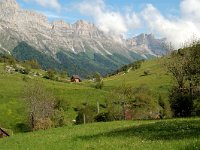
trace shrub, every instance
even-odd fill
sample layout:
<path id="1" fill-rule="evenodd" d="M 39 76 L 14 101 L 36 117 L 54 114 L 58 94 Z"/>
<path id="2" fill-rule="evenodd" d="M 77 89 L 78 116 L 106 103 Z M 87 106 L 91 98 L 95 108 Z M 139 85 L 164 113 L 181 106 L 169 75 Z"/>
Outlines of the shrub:
<path id="1" fill-rule="evenodd" d="M 170 104 L 175 117 L 187 117 L 191 116 L 193 106 L 193 102 L 189 94 L 188 89 L 179 89 L 178 87 L 174 87 L 171 91 L 169 96 L 170 100 Z"/>
<path id="2" fill-rule="evenodd" d="M 55 127 L 59 127 L 67 125 L 68 123 L 66 112 L 62 109 L 58 110 L 55 110 L 53 119 L 54 121 L 54 123 Z"/>
<path id="3" fill-rule="evenodd" d="M 41 67 L 37 60 L 31 59 L 33 60 L 29 60 L 25 61 L 25 65 L 27 65 L 31 67 L 33 69 L 40 69 Z"/>
<path id="4" fill-rule="evenodd" d="M 98 122 L 105 122 L 114 120 L 114 119 L 109 112 L 103 112 L 99 114 L 95 117 L 95 121 Z"/>
<path id="5" fill-rule="evenodd" d="M 163 118 L 171 118 L 172 116 L 172 114 L 170 106 L 169 100 L 165 99 L 163 99 L 161 95 L 159 95 L 158 102 L 161 108 L 160 111 L 160 116 L 161 120 Z"/>
<path id="6" fill-rule="evenodd" d="M 97 82 L 95 86 L 96 89 L 102 89 L 104 85 L 104 83 L 102 79 L 101 81 Z"/>
<path id="7" fill-rule="evenodd" d="M 145 76 L 150 75 L 150 71 L 149 70 L 145 70 L 144 73 Z"/>
<path id="8" fill-rule="evenodd" d="M 52 80 L 56 80 L 56 71 L 54 70 L 49 69 L 46 73 L 44 77 L 44 78 Z"/>
<path id="9" fill-rule="evenodd" d="M 76 118 L 76 124 L 82 124 L 84 123 L 84 119 L 85 119 L 85 123 L 90 123 L 95 121 L 95 119 L 94 119 L 97 113 L 97 111 L 96 107 L 93 106 L 86 103 L 87 104 L 83 104 L 81 107 L 77 108 L 76 109 L 78 113 L 77 117 Z"/>
<path id="10" fill-rule="evenodd" d="M 54 105 L 55 100 L 54 96 L 48 91 L 43 87 L 43 85 L 37 82 L 31 82 L 25 87 L 24 96 L 25 102 L 27 106 L 27 110 L 29 118 L 28 117 L 29 123 L 29 125 L 32 130 L 40 129 L 41 126 L 41 129 L 45 129 L 51 126 L 52 126 L 50 121 L 53 117 L 55 108 L 55 103 Z M 47 125 L 44 124 L 47 123 Z"/>
<path id="11" fill-rule="evenodd" d="M 96 84 L 95 87 L 97 89 L 102 89 L 104 84 L 103 80 L 100 74 L 98 73 L 97 72 L 94 76 Z"/>
<path id="12" fill-rule="evenodd" d="M 41 119 L 36 119 L 34 128 L 32 129 L 35 130 L 41 130 L 39 129 L 45 130 L 53 127 L 54 125 L 54 124 L 50 118 L 39 118 Z"/>

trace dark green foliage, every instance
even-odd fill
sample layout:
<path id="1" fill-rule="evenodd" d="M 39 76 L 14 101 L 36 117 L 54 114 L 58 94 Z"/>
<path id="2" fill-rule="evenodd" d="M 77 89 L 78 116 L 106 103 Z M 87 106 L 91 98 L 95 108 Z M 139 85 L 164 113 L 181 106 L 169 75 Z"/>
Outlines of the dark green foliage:
<path id="1" fill-rule="evenodd" d="M 130 68 L 132 70 L 136 70 L 140 68 L 142 64 L 145 60 L 143 59 L 141 60 L 139 60 L 127 65 L 125 65 L 119 69 L 118 69 L 114 72 L 108 75 L 111 75 L 109 76 L 115 75 L 121 72 L 127 72 Z"/>
<path id="2" fill-rule="evenodd" d="M 60 127 L 64 126 L 68 124 L 67 115 L 66 111 L 65 111 L 61 108 L 58 110 L 57 108 L 54 112 L 53 120 L 54 122 L 54 126 L 56 127 Z"/>
<path id="3" fill-rule="evenodd" d="M 95 117 L 95 121 L 98 122 L 105 122 L 112 121 L 115 119 L 110 115 L 111 114 L 107 112 L 103 112 L 99 114 Z"/>
<path id="4" fill-rule="evenodd" d="M 45 75 L 44 78 L 52 80 L 56 80 L 57 79 L 56 76 L 57 72 L 55 70 L 49 69 L 48 70 Z"/>
<path id="5" fill-rule="evenodd" d="M 133 89 L 134 97 L 132 101 L 131 102 L 131 108 L 133 111 L 133 118 L 138 119 L 159 119 L 160 117 L 159 111 L 160 111 L 159 105 L 158 102 L 157 97 L 153 95 L 151 91 L 148 86 L 144 85 L 141 86 L 137 88 Z"/>
<path id="6" fill-rule="evenodd" d="M 93 73 L 98 71 L 101 75 L 106 76 L 107 74 L 112 72 L 116 70 L 122 66 L 130 63 L 134 60 L 138 60 L 143 58 L 135 53 L 131 53 L 131 54 L 132 59 L 127 59 L 126 57 L 119 55 L 121 54 L 116 54 L 104 56 L 100 54 L 94 54 L 86 53 L 82 52 L 82 53 L 75 54 L 71 52 L 63 52 L 61 51 L 56 54 L 56 56 L 59 61 L 58 61 L 52 57 L 43 53 L 42 53 L 33 47 L 24 42 L 22 42 L 12 51 L 12 55 L 19 60 L 24 61 L 28 61 L 32 68 L 37 68 L 40 66 L 44 69 L 48 69 L 63 70 L 67 69 L 70 76 L 77 74 L 84 78 L 85 78 L 89 75 L 93 74 Z"/>
<path id="7" fill-rule="evenodd" d="M 29 66 L 33 69 L 40 69 L 41 67 L 38 62 L 37 60 L 31 59 L 33 60 L 28 60 L 24 62 L 25 64 Z"/>
<path id="8" fill-rule="evenodd" d="M 95 88 L 98 89 L 102 89 L 104 85 L 104 83 L 102 79 L 101 81 L 97 82 L 96 83 Z"/>
<path id="9" fill-rule="evenodd" d="M 144 60 L 144 57 L 143 57 L 139 54 L 132 51 L 129 51 L 130 56 L 132 57 L 134 61 L 143 60 Z M 152 57 L 153 58 L 156 56 Z"/>
<path id="10" fill-rule="evenodd" d="M 159 105 L 156 99 L 156 98 L 151 92 L 147 86 L 141 86 L 137 88 L 132 88 L 134 87 L 128 86 L 123 85 L 111 91 L 113 92 L 108 96 L 106 104 L 107 108 L 106 107 L 106 112 L 116 120 L 133 119 L 153 119 L 160 118 L 159 113 Z"/>
<path id="11" fill-rule="evenodd" d="M 116 62 L 116 64 L 123 65 L 128 64 L 132 61 L 129 60 L 125 57 L 119 54 L 115 53 L 111 55 L 106 56 L 109 58 L 114 62 Z"/>
<path id="12" fill-rule="evenodd" d="M 55 108 L 59 110 L 61 110 L 61 109 L 65 111 L 68 111 L 70 107 L 70 104 L 66 101 L 59 98 L 59 99 L 56 100 L 55 104 Z"/>
<path id="13" fill-rule="evenodd" d="M 17 123 L 16 126 L 16 130 L 20 132 L 27 132 L 31 131 L 31 130 L 28 124 L 22 123 Z"/>
<path id="14" fill-rule="evenodd" d="M 0 62 L 10 65 L 14 65 L 15 66 L 17 61 L 14 57 L 10 55 L 0 54 Z"/>
<path id="15" fill-rule="evenodd" d="M 13 49 L 12 54 L 15 58 L 21 61 L 28 61 L 33 60 L 37 61 L 40 66 L 44 69 L 56 69 L 61 70 L 63 69 L 62 65 L 53 58 L 52 57 L 40 52 L 33 47 L 28 45 L 28 44 L 24 42 L 20 42 L 18 46 Z"/>
<path id="16" fill-rule="evenodd" d="M 186 89 L 182 90 L 178 89 L 180 88 L 174 87 L 170 93 L 171 93 L 170 95 L 170 99 L 171 107 L 174 113 L 174 116 L 181 117 L 187 117 L 191 116 L 193 106 L 193 102 L 189 94 L 189 91 Z"/>
<path id="17" fill-rule="evenodd" d="M 199 103 L 200 83 L 200 64 L 199 66 L 200 60 L 200 55 L 199 51 L 200 47 L 200 42 L 198 41 L 199 42 L 194 42 L 190 45 L 184 48 L 179 50 L 172 53 L 168 59 L 168 62 L 166 62 L 166 65 L 168 69 L 173 75 L 178 85 L 179 86 L 175 85 L 174 87 L 171 91 L 170 97 L 171 101 L 171 106 L 175 116 L 181 117 L 185 117 L 199 114 Z"/>
<path id="18" fill-rule="evenodd" d="M 61 78 L 67 78 L 68 76 L 68 72 L 66 70 L 64 71 L 65 70 L 61 71 L 60 70 L 59 74 Z"/>
<path id="19" fill-rule="evenodd" d="M 78 114 L 76 118 L 76 124 L 82 124 L 84 123 L 84 119 L 85 119 L 85 123 L 91 123 L 95 121 L 95 117 L 97 113 L 97 111 L 96 107 L 93 106 L 86 103 L 84 104 L 80 107 L 76 108 Z"/>
<path id="20" fill-rule="evenodd" d="M 79 74 L 81 76 L 85 78 L 89 76 L 95 72 L 99 72 L 100 74 L 104 76 L 110 73 L 119 68 L 123 65 L 131 63 L 131 61 L 126 58 L 125 57 L 118 54 L 109 55 L 107 56 L 103 56 L 99 54 L 93 54 L 93 59 L 91 59 L 87 53 L 82 53 L 76 54 L 68 52 L 69 53 L 58 52 L 57 55 L 58 58 L 61 62 L 65 68 L 67 68 L 69 75 Z"/>
<path id="21" fill-rule="evenodd" d="M 164 99 L 163 98 L 161 95 L 159 95 L 158 102 L 161 108 L 160 111 L 160 115 L 159 115 L 161 119 L 164 118 L 171 118 L 172 116 L 171 107 L 170 106 L 170 102 L 168 100 Z"/>
<path id="22" fill-rule="evenodd" d="M 119 67 L 105 57 L 100 55 L 101 54 L 94 54 L 94 59 L 91 59 L 86 53 L 82 53 L 76 54 L 68 52 L 69 53 L 58 52 L 57 55 L 58 59 L 60 60 L 62 65 L 67 69 L 70 76 L 77 74 L 84 78 L 85 78 L 89 75 L 93 74 L 98 71 L 101 75 L 106 75 L 107 73 L 117 69 Z"/>
<path id="23" fill-rule="evenodd" d="M 99 72 L 95 73 L 94 77 L 95 81 L 96 85 L 95 83 L 95 88 L 98 89 L 102 89 L 104 84 L 103 81 L 103 79 L 99 73 L 97 73 Z"/>

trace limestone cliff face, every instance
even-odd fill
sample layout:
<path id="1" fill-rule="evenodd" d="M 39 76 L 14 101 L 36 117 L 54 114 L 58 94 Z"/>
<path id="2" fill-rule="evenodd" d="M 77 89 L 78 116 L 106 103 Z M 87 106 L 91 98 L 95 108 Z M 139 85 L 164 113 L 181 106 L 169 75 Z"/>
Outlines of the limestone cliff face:
<path id="1" fill-rule="evenodd" d="M 126 40 L 127 46 L 129 49 L 138 52 L 138 53 L 143 55 L 146 54 L 156 55 L 158 56 L 165 55 L 168 51 L 165 39 L 157 39 L 151 34 L 141 34 L 137 36 Z"/>
<path id="2" fill-rule="evenodd" d="M 121 42 L 117 42 L 112 35 L 108 35 L 103 32 L 97 28 L 94 24 L 81 20 L 80 20 L 73 24 L 69 24 L 61 20 L 59 21 L 49 22 L 47 17 L 39 13 L 27 10 L 21 9 L 15 0 L 0 0 L 0 48 L 6 51 L 10 52 L 17 46 L 19 42 L 24 41 L 30 45 L 43 52 L 43 53 L 47 53 L 53 56 L 59 51 L 72 52 L 76 54 L 81 52 L 96 53 L 103 55 L 111 55 L 117 53 L 126 57 L 131 60 L 131 58 L 129 55 L 130 51 L 136 52 L 142 55 L 143 54 L 159 55 L 165 53 L 165 48 L 163 51 L 163 47 L 164 40 L 158 40 L 151 36 L 153 35 L 141 35 L 127 40 L 121 39 Z"/>

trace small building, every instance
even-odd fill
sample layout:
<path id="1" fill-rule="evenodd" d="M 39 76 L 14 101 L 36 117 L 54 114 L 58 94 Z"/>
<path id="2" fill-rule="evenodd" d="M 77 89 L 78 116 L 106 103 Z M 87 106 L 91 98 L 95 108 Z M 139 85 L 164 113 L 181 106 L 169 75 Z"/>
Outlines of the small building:
<path id="1" fill-rule="evenodd" d="M 8 137 L 10 135 L 8 133 L 1 128 L 0 129 L 0 138 Z"/>
<path id="2" fill-rule="evenodd" d="M 73 75 L 71 78 L 71 82 L 76 82 L 77 83 L 81 82 L 81 78 L 77 75 Z"/>

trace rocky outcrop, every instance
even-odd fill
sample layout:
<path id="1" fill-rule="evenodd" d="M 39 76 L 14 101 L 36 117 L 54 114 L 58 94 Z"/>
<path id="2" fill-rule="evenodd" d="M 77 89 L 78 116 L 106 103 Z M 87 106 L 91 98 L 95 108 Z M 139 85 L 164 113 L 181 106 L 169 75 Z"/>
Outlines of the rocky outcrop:
<path id="1" fill-rule="evenodd" d="M 143 55 L 145 54 L 149 54 L 157 56 L 165 55 L 168 51 L 166 43 L 166 39 L 157 39 L 151 34 L 141 34 L 137 36 L 130 39 L 127 39 L 126 41 L 128 49 L 138 52 L 138 53 Z"/>

